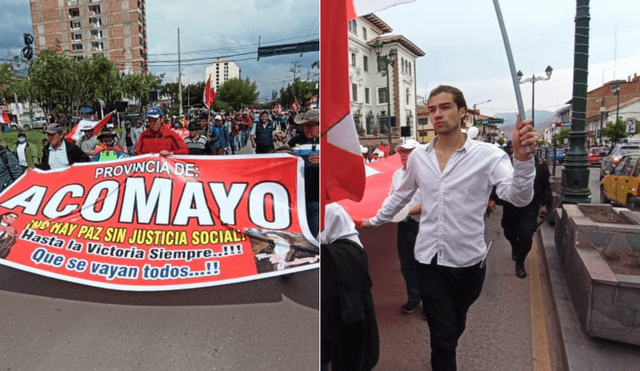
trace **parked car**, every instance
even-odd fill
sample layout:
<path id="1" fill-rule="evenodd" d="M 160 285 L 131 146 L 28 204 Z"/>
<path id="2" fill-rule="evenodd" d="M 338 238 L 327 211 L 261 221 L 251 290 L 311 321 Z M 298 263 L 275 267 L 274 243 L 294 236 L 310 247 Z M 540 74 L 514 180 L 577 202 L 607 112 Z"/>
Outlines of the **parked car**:
<path id="1" fill-rule="evenodd" d="M 564 149 L 560 148 L 556 148 L 555 151 L 552 148 L 549 153 L 549 160 L 550 162 L 554 160 L 555 158 L 556 163 L 562 163 L 564 162 L 565 154 L 566 154 Z"/>
<path id="2" fill-rule="evenodd" d="M 46 121 L 44 117 L 34 117 L 33 120 L 24 120 L 21 122 L 12 122 L 11 125 L 11 129 L 16 130 L 21 129 L 25 130 L 36 129 L 42 129 L 46 125 Z"/>
<path id="3" fill-rule="evenodd" d="M 588 152 L 588 161 L 590 166 L 593 166 L 600 165 L 602 159 L 607 153 L 607 149 L 604 147 L 591 147 Z"/>
<path id="4" fill-rule="evenodd" d="M 600 168 L 600 179 L 602 180 L 607 174 L 612 172 L 613 169 L 623 156 L 631 153 L 640 151 L 640 143 L 633 142 L 631 143 L 621 143 L 614 145 L 608 154 L 602 158 Z"/>
<path id="5" fill-rule="evenodd" d="M 601 181 L 600 198 L 600 203 L 612 203 L 626 206 L 633 210 L 636 204 L 634 197 L 638 196 L 638 189 L 640 182 L 640 167 L 639 162 L 640 156 L 640 152 L 635 152 L 624 156 L 617 162 L 611 173 L 605 175 Z"/>

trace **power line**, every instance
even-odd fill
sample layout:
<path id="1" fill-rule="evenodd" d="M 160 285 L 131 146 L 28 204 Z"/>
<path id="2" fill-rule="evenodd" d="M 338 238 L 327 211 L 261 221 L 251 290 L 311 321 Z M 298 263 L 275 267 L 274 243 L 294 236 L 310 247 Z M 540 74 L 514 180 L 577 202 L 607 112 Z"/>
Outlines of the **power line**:
<path id="1" fill-rule="evenodd" d="M 214 51 L 224 50 L 231 49 L 229 50 L 244 48 L 255 47 L 259 45 L 258 43 L 251 43 L 253 44 L 248 44 L 232 47 L 223 47 L 219 48 L 198 50 L 183 52 L 180 54 L 200 53 L 204 53 Z M 299 36 L 283 39 L 270 41 L 265 44 L 279 43 L 280 42 L 298 39 L 306 38 L 310 37 L 309 36 Z M 148 53 L 147 56 L 165 56 L 176 55 L 179 53 L 160 53 L 156 54 Z"/>

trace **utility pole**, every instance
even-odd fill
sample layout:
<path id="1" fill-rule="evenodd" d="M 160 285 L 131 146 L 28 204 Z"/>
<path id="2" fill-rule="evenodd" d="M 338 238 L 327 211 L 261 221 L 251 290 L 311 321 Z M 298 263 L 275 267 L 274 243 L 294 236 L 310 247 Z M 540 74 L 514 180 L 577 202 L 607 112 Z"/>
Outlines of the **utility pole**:
<path id="1" fill-rule="evenodd" d="M 178 79 L 179 111 L 179 115 L 180 117 L 183 113 L 183 107 L 182 92 L 181 75 L 182 77 L 181 68 L 180 46 L 180 30 L 178 27 L 177 31 L 178 43 L 178 66 L 179 70 Z"/>
<path id="2" fill-rule="evenodd" d="M 292 67 L 288 70 L 293 73 L 294 77 L 293 80 L 295 83 L 297 73 L 299 72 L 300 68 L 300 62 L 296 61 L 292 62 L 291 61 Z"/>

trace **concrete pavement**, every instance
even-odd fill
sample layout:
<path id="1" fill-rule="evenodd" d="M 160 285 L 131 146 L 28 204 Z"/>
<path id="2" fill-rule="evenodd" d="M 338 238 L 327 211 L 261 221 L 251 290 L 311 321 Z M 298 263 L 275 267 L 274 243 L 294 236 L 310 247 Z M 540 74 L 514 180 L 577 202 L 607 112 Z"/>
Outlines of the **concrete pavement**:
<path id="1" fill-rule="evenodd" d="M 568 370 L 577 371 L 587 370 L 592 371 L 606 371 L 613 370 L 628 371 L 640 369 L 640 347 L 604 339 L 594 338 L 588 335 L 583 331 L 573 304 L 571 300 L 565 276 L 560 265 L 554 239 L 555 227 L 545 222 L 538 231 L 536 237 L 540 245 L 544 247 L 544 257 L 551 288 L 553 309 L 556 314 L 557 327 L 561 341 L 564 367 Z M 592 167 L 591 174 L 592 203 L 599 203 L 599 184 L 596 169 Z M 552 177 L 552 186 L 557 192 L 560 188 L 561 179 L 559 169 L 556 169 L 556 177 Z"/>
<path id="2" fill-rule="evenodd" d="M 546 358 L 546 364 L 551 364 L 556 370 L 561 358 L 559 343 L 548 339 L 551 331 L 542 333 L 548 352 L 543 357 L 538 351 L 540 330 L 532 327 L 532 313 L 543 311 L 542 318 L 546 318 L 544 308 L 532 309 L 532 297 L 543 299 L 545 290 L 531 290 L 531 276 L 523 280 L 516 277 L 509 244 L 504 237 L 500 225 L 501 207 L 497 212 L 486 220 L 487 224 L 485 239 L 493 242 L 487 260 L 487 273 L 482 294 L 469 311 L 466 329 L 460 340 L 457 355 L 459 370 L 539 370 L 540 358 Z M 406 291 L 400 271 L 396 248 L 396 226 L 392 223 L 370 230 L 361 230 L 361 239 L 369 255 L 374 299 L 380 334 L 380 361 L 374 370 L 430 370 L 429 330 L 419 311 L 409 315 L 402 314 L 398 309 L 406 300 Z M 526 268 L 531 273 L 531 261 L 529 257 Z M 548 306 L 546 311 L 552 311 Z"/>

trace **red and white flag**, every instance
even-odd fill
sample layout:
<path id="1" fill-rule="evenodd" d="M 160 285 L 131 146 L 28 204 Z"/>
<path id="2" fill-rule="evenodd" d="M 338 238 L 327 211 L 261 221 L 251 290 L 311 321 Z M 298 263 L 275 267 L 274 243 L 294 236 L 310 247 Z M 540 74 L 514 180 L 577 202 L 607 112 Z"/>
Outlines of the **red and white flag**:
<path id="1" fill-rule="evenodd" d="M 280 113 L 281 109 L 279 104 L 277 104 L 276 106 L 275 104 L 273 111 L 276 113 Z"/>
<path id="2" fill-rule="evenodd" d="M 305 102 L 305 106 L 309 106 L 315 102 L 316 102 L 317 98 L 317 97 L 315 94 L 309 101 Z"/>
<path id="3" fill-rule="evenodd" d="M 300 106 L 297 100 L 297 98 L 294 98 L 294 103 L 291 105 L 290 110 L 293 113 L 297 112 L 299 110 Z"/>
<path id="4" fill-rule="evenodd" d="M 99 121 L 94 121 L 83 119 L 72 129 L 70 133 L 65 136 L 65 140 L 76 142 L 82 135 L 82 131 L 86 128 L 93 128 L 93 135 L 98 135 L 103 127 L 109 122 L 111 118 L 115 111 L 112 111 Z"/>
<path id="5" fill-rule="evenodd" d="M 1 108 L 0 109 L 0 123 L 3 124 L 8 124 L 10 123 L 10 119 L 8 114 Z"/>
<path id="6" fill-rule="evenodd" d="M 408 3 L 416 0 L 346 0 L 347 4 L 347 19 L 350 20 L 357 18 L 359 16 L 365 15 L 373 12 L 383 10 L 399 4 Z"/>
<path id="7" fill-rule="evenodd" d="M 385 9 L 398 4 L 410 2 L 415 0 L 321 0 L 321 7 L 321 63 L 323 70 L 321 76 L 321 90 L 326 93 L 322 98 L 323 104 L 321 110 L 321 154 L 322 204 L 348 199 L 357 202 L 361 201 L 364 193 L 366 180 L 364 164 L 354 120 L 350 111 L 349 70 L 347 21 L 375 11 Z M 321 224 L 324 220 L 324 207 L 322 207 Z"/>
<path id="8" fill-rule="evenodd" d="M 217 94 L 211 85 L 211 77 L 210 75 L 206 83 L 203 94 L 203 104 L 209 109 L 211 106 L 215 101 Z"/>

